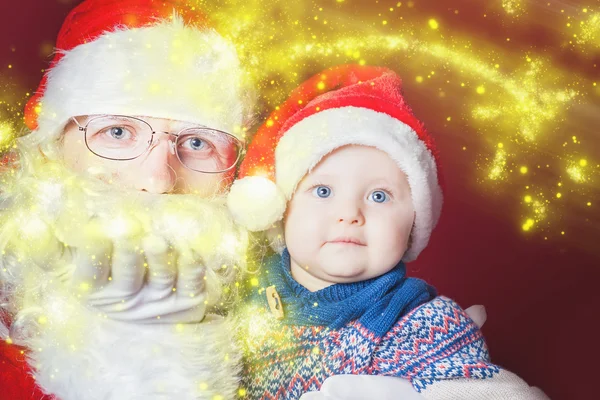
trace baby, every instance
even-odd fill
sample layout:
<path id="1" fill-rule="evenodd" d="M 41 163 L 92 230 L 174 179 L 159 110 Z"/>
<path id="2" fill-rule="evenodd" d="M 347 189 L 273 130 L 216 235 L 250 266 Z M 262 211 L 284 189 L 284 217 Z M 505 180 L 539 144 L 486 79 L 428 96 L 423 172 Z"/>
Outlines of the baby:
<path id="1" fill-rule="evenodd" d="M 463 309 L 447 297 L 436 297 L 435 289 L 418 279 L 407 277 L 404 263 L 415 259 L 426 246 L 440 215 L 442 200 L 436 155 L 431 138 L 406 104 L 400 91 L 401 79 L 389 69 L 375 67 L 341 66 L 320 73 L 296 89 L 289 100 L 277 109 L 257 132 L 228 199 L 230 209 L 240 223 L 253 230 L 265 230 L 283 216 L 285 247 L 282 252 L 266 260 L 257 284 L 250 295 L 255 306 L 244 314 L 250 315 L 245 333 L 248 357 L 243 385 L 249 399 L 296 399 L 306 392 L 318 390 L 328 376 L 343 374 L 385 375 L 407 379 L 425 399 L 533 399 L 545 397 L 513 374 L 490 362 L 486 345 L 479 328 Z"/>

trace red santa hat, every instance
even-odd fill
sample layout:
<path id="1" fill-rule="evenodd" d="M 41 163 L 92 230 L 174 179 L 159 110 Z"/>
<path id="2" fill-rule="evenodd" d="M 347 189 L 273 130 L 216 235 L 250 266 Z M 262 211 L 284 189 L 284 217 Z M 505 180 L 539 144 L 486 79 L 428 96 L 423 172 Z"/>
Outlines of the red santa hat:
<path id="1" fill-rule="evenodd" d="M 238 179 L 232 187 L 228 199 L 229 208 L 238 222 L 253 231 L 267 230 L 282 217 L 287 204 L 301 179 L 325 156 L 340 147 L 351 144 L 375 147 L 387 153 L 408 177 L 415 213 L 415 222 L 412 234 L 412 243 L 404 257 L 405 262 L 414 260 L 425 247 L 440 215 L 443 197 L 438 178 L 438 162 L 432 139 L 406 103 L 401 92 L 401 79 L 392 71 L 386 68 L 352 65 L 343 65 L 326 70 L 312 77 L 297 88 L 286 102 L 277 108 L 258 130 L 240 167 Z"/>
<path id="2" fill-rule="evenodd" d="M 35 94 L 26 105 L 25 122 L 30 129 L 38 131 L 40 135 L 58 136 L 71 116 L 99 114 L 122 114 L 136 116 L 146 116 L 194 122 L 240 136 L 243 112 L 240 89 L 241 73 L 237 56 L 234 47 L 206 25 L 204 17 L 194 9 L 177 0 L 86 0 L 73 9 L 64 21 L 56 42 L 57 51 Z"/>

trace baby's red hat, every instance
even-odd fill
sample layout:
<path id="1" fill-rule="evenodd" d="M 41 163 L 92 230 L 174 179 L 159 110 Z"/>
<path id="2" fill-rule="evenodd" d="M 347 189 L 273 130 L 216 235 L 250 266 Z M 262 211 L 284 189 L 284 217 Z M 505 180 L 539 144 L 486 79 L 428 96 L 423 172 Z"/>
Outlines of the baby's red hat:
<path id="1" fill-rule="evenodd" d="M 325 156 L 340 147 L 353 144 L 375 147 L 387 153 L 407 176 L 416 213 L 411 245 L 404 257 L 405 262 L 414 260 L 425 247 L 440 215 L 443 197 L 438 177 L 439 166 L 432 138 L 405 102 L 401 90 L 401 80 L 397 74 L 387 68 L 355 65 L 343 65 L 328 69 L 312 77 L 297 88 L 286 102 L 276 109 L 258 130 L 241 165 L 238 178 L 231 189 L 227 203 L 233 215 L 240 224 L 253 231 L 267 230 L 282 218 L 286 206 L 301 179 Z"/>

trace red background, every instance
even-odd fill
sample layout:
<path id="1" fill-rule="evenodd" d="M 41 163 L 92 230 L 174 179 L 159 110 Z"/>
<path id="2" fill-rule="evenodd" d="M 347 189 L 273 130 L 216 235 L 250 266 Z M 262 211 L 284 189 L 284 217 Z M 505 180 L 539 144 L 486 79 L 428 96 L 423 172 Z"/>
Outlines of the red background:
<path id="1" fill-rule="evenodd" d="M 475 153 L 485 145 L 482 139 L 466 126 L 446 127 L 443 123 L 428 120 L 431 110 L 430 100 L 419 91 L 414 83 L 407 82 L 405 92 L 417 115 L 425 121 L 430 131 L 454 130 L 436 139 L 441 155 L 446 186 L 445 203 L 440 224 L 434 233 L 430 246 L 410 268 L 411 272 L 430 281 L 442 293 L 457 300 L 462 305 L 485 304 L 489 319 L 483 329 L 494 361 L 523 377 L 529 383 L 540 387 L 553 399 L 576 399 L 599 398 L 592 389 L 600 363 L 598 319 L 600 304 L 597 288 L 600 280 L 600 221 L 595 210 L 600 204 L 600 190 L 590 187 L 587 199 L 596 207 L 579 211 L 566 204 L 560 230 L 566 230 L 566 236 L 554 235 L 544 242 L 543 235 L 523 235 L 519 222 L 521 193 L 513 193 L 510 187 L 499 189 L 477 183 L 475 171 Z M 21 0 L 1 3 L 0 10 L 2 21 L 0 40 L 0 76 L 28 92 L 34 91 L 48 62 L 47 51 L 40 50 L 43 43 L 52 44 L 64 18 L 77 1 Z M 479 17 L 485 10 L 485 1 L 464 1 L 445 2 L 422 1 L 419 6 L 433 14 L 447 14 L 455 8 L 462 11 L 453 23 L 457 31 L 498 43 L 506 37 L 506 27 L 492 17 L 484 21 Z M 554 62 L 583 76 L 600 76 L 596 68 L 599 52 L 583 56 L 559 48 L 559 37 L 551 28 L 521 27 L 510 32 L 514 42 L 546 51 L 555 51 Z M 599 148 L 600 107 L 597 97 L 591 109 L 574 108 L 566 114 L 567 122 L 572 128 L 568 133 L 583 137 L 592 148 Z M 529 18 L 545 18 L 541 13 Z M 461 151 L 466 145 L 471 151 Z"/>

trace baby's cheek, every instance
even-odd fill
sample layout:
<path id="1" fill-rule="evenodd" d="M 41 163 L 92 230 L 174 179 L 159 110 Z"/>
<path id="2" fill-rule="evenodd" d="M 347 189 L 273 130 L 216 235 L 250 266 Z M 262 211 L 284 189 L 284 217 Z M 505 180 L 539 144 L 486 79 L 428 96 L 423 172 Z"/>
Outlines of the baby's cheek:
<path id="1" fill-rule="evenodd" d="M 304 238 L 306 240 L 312 240 L 321 229 L 317 224 L 318 220 L 314 215 L 306 214 L 299 214 L 294 216 L 293 220 L 289 221 L 289 229 L 293 231 L 295 236 L 300 238 L 300 239 Z"/>
<path id="2" fill-rule="evenodd" d="M 382 222 L 379 228 L 375 230 L 369 242 L 374 244 L 372 253 L 374 257 L 379 258 L 379 262 L 387 263 L 388 259 L 393 260 L 389 262 L 400 261 L 406 249 L 407 236 L 403 227 L 397 226 L 390 226 L 390 221 Z"/>
<path id="3" fill-rule="evenodd" d="M 322 235 L 323 228 L 319 222 L 318 217 L 313 214 L 307 213 L 292 213 L 288 218 L 286 222 L 286 232 L 285 236 L 287 244 L 303 250 L 304 253 L 310 253 L 314 252 Z"/>

